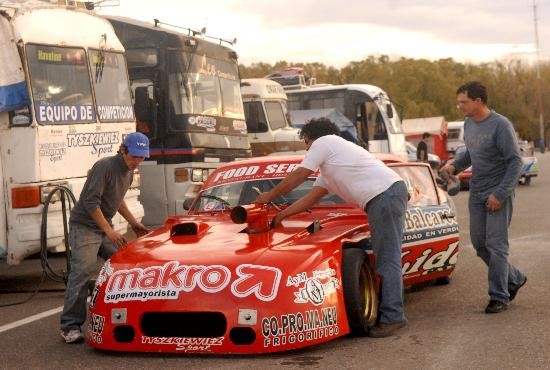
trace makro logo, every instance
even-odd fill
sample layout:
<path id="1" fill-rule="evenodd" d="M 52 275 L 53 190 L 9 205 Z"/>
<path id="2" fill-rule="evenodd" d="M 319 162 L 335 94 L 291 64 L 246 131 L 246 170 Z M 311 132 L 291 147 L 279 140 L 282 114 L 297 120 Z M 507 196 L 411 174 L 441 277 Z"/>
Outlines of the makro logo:
<path id="1" fill-rule="evenodd" d="M 121 301 L 160 299 L 177 299 L 181 292 L 191 292 L 197 289 L 207 293 L 214 293 L 219 292 L 229 287 L 233 295 L 240 298 L 254 295 L 261 301 L 271 301 L 276 297 L 281 276 L 281 271 L 274 267 L 245 264 L 237 266 L 234 275 L 228 267 L 221 265 L 181 265 L 176 261 L 170 261 L 161 266 L 154 266 L 146 268 L 137 268 L 115 271 L 110 277 L 106 285 L 104 302 L 109 303 L 115 303 Z"/>

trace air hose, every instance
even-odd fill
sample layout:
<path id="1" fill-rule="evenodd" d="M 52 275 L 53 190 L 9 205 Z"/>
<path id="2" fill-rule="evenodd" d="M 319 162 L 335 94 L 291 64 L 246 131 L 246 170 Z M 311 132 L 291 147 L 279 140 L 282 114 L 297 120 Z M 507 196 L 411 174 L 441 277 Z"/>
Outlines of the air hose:
<path id="1" fill-rule="evenodd" d="M 68 232 L 67 211 L 70 211 L 72 207 L 76 202 L 76 198 L 72 192 L 68 187 L 62 185 L 58 185 L 48 194 L 44 202 L 44 206 L 42 211 L 40 239 L 40 259 L 43 272 L 39 284 L 33 293 L 28 297 L 22 301 L 5 304 L 0 305 L 0 307 L 6 307 L 16 305 L 23 304 L 31 300 L 40 290 L 43 282 L 46 276 L 54 281 L 67 283 L 68 278 L 71 266 L 70 265 L 71 254 L 68 239 Z M 66 265 L 66 272 L 57 272 L 49 265 L 47 253 L 48 251 L 47 239 L 47 219 L 49 206 L 53 197 L 59 191 L 61 203 L 63 223 Z M 67 207 L 67 200 L 68 202 L 68 210 Z"/>
<path id="2" fill-rule="evenodd" d="M 49 193 L 45 200 L 42 213 L 41 232 L 40 236 L 41 250 L 40 256 L 43 270 L 50 279 L 59 282 L 63 282 L 66 284 L 70 270 L 70 263 L 71 255 L 68 238 L 69 237 L 67 217 L 67 196 L 68 198 L 69 213 L 76 201 L 75 197 L 71 190 L 67 187 L 62 185 L 58 185 Z M 47 223 L 48 209 L 52 198 L 56 192 L 60 192 L 60 197 L 62 209 L 65 251 L 66 263 L 66 272 L 57 273 L 51 267 L 48 262 L 47 249 L 48 249 L 47 242 Z"/>

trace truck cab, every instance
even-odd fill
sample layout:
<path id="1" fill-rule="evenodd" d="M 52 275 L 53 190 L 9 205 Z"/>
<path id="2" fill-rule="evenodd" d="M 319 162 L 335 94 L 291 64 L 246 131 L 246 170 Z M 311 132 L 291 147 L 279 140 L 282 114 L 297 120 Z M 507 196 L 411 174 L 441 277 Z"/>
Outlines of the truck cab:
<path id="1" fill-rule="evenodd" d="M 299 137 L 299 129 L 292 127 L 289 122 L 289 117 L 287 105 L 287 96 L 282 86 L 278 83 L 269 79 L 257 78 L 241 80 L 241 90 L 249 139 L 253 156 L 261 156 L 283 152 L 287 153 L 305 150 L 305 145 Z"/>

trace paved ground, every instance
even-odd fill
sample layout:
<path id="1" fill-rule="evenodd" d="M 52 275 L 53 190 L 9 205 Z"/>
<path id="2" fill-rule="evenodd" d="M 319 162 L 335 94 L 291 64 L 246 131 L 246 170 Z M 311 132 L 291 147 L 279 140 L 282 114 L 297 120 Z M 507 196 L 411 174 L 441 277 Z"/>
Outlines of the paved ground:
<path id="1" fill-rule="evenodd" d="M 62 284 L 47 282 L 43 285 L 49 292 L 40 293 L 29 302 L 18 306 L 0 308 L 0 347 L 2 351 L 0 369 L 30 368 L 53 369 L 66 368 L 93 369 L 134 368 L 185 368 L 192 369 L 221 368 L 240 369 L 244 368 L 285 369 L 317 368 L 372 369 L 550 369 L 550 293 L 550 276 L 548 269 L 550 260 L 550 153 L 537 155 L 541 166 L 541 176 L 533 180 L 531 186 L 518 186 L 511 232 L 511 261 L 528 274 L 529 282 L 520 292 L 508 311 L 497 315 L 485 315 L 483 310 L 487 302 L 486 268 L 472 250 L 468 235 L 467 192 L 460 193 L 455 200 L 458 209 L 462 243 L 458 265 L 450 285 L 425 287 L 406 293 L 406 306 L 409 326 L 397 336 L 383 339 L 359 338 L 344 338 L 303 350 L 263 356 L 182 356 L 102 352 L 94 350 L 84 344 L 68 346 L 62 343 L 57 333 L 59 313 L 11 329 L 7 326 L 17 321 L 61 306 L 63 297 Z M 27 298 L 30 293 L 13 293 L 19 290 L 32 290 L 40 280 L 41 270 L 39 260 L 29 260 L 17 267 L 0 266 L 0 304 Z M 62 259 L 58 257 L 51 262 L 59 268 L 63 265 Z"/>

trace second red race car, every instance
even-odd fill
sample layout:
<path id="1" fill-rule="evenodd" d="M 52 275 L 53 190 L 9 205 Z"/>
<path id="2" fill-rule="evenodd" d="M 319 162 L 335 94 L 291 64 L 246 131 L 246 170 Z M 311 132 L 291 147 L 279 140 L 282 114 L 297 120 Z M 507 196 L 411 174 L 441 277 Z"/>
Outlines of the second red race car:
<path id="1" fill-rule="evenodd" d="M 128 244 L 106 262 L 99 275 L 89 305 L 88 344 L 99 349 L 122 351 L 192 353 L 265 353 L 294 349 L 324 342 L 349 334 L 365 335 L 378 318 L 378 283 L 375 258 L 370 248 L 370 231 L 367 217 L 362 210 L 351 204 L 345 204 L 336 194 L 329 194 L 309 211 L 286 218 L 278 227 L 270 228 L 270 221 L 277 211 L 296 201 L 311 189 L 315 176 L 270 205 L 254 205 L 258 193 L 268 190 L 299 165 L 301 156 L 255 158 L 226 164 L 212 173 L 187 214 L 168 218 L 162 227 Z M 381 158 L 405 180 L 410 193 L 402 252 L 402 268 L 405 285 L 434 281 L 447 282 L 456 264 L 459 243 L 457 218 L 446 193 L 439 189 L 428 164 L 402 162 L 394 157 L 387 156 Z"/>

